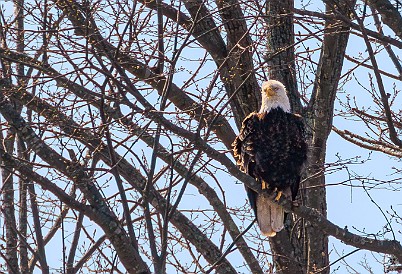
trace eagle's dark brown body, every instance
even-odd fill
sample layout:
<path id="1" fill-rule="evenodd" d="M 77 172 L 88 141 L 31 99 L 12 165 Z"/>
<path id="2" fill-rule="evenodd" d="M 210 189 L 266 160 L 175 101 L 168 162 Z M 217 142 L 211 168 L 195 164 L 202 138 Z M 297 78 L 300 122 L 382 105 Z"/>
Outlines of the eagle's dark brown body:
<path id="1" fill-rule="evenodd" d="M 241 170 L 250 175 L 260 182 L 265 181 L 269 189 L 276 189 L 285 193 L 291 193 L 293 201 L 297 194 L 299 186 L 302 166 L 306 159 L 307 147 L 304 136 L 304 127 L 301 117 L 284 111 L 279 107 L 270 110 L 268 113 L 253 113 L 244 119 L 240 133 L 235 140 L 233 144 L 234 150 L 234 154 L 237 159 L 237 163 Z M 257 193 L 246 187 L 250 203 L 258 218 L 257 209 Z"/>

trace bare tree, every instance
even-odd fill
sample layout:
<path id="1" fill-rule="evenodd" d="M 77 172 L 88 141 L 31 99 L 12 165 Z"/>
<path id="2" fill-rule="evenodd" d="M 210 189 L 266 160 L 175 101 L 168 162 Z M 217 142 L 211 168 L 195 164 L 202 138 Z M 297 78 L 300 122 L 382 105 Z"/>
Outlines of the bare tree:
<path id="1" fill-rule="evenodd" d="M 366 230 L 342 228 L 327 218 L 327 175 L 356 164 L 364 166 L 366 161 L 339 158 L 338 162 L 328 163 L 327 158 L 328 137 L 332 133 L 362 149 L 387 155 L 391 164 L 398 162 L 402 154 L 400 91 L 402 68 L 398 51 L 402 48 L 400 3 L 396 1 L 316 1 L 296 3 L 292 0 L 250 1 L 227 0 L 209 1 L 99 1 L 53 0 L 33 1 L 15 0 L 1 3 L 0 16 L 0 87 L 1 143 L 0 147 L 2 186 L 0 271 L 11 273 L 55 272 L 68 273 L 106 272 L 129 273 L 330 273 L 331 266 L 359 250 L 366 250 L 391 256 L 391 269 L 398 269 L 398 261 L 402 263 L 402 249 L 394 226 L 402 220 L 396 208 L 382 209 L 371 195 L 371 190 L 384 185 L 388 191 L 398 191 L 400 168 L 395 167 L 392 179 L 370 178 L 353 173 L 346 181 L 334 185 L 361 188 L 384 215 L 386 232 L 380 234 Z M 242 183 L 260 192 L 260 186 L 235 166 L 230 147 L 244 117 L 259 107 L 261 82 L 267 79 L 276 79 L 284 83 L 288 90 L 293 111 L 302 115 L 306 124 L 309 153 L 297 206 L 282 198 L 278 201 L 290 213 L 284 231 L 267 241 L 254 226 L 254 217 L 247 203 Z M 329 236 L 357 249 L 332 261 L 330 256 Z M 347 128 L 348 123 L 336 123 L 336 118 L 346 118 L 358 125 Z M 349 88 L 357 86 L 366 95 L 364 101 Z"/>

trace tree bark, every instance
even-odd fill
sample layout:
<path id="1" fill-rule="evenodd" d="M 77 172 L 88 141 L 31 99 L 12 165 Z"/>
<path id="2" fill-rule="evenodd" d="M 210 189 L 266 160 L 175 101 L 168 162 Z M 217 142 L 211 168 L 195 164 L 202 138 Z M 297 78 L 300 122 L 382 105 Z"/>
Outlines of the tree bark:
<path id="1" fill-rule="evenodd" d="M 237 126 L 239 129 L 243 120 L 248 114 L 258 109 L 259 105 L 260 89 L 255 76 L 252 54 L 252 40 L 249 33 L 249 27 L 244 19 L 244 15 L 239 0 L 214 0 L 217 6 L 225 28 L 227 33 L 227 41 L 228 55 L 226 59 L 228 66 L 228 77 L 222 80 L 226 87 L 227 94 L 230 99 L 230 102 Z"/>
<path id="2" fill-rule="evenodd" d="M 381 16 L 383 23 L 385 24 L 394 31 L 397 36 L 402 39 L 402 31 L 401 27 L 402 23 L 402 16 L 398 10 L 390 1 L 386 0 L 368 0 L 369 5 L 373 7 Z"/>
<path id="3" fill-rule="evenodd" d="M 307 127 L 307 136 L 310 148 L 305 171 L 305 181 L 300 192 L 305 205 L 319 211 L 322 215 L 326 217 L 326 197 L 324 168 L 327 139 L 332 127 L 333 107 L 349 34 L 349 27 L 344 25 L 339 21 L 329 21 L 325 23 L 324 38 L 320 60 L 317 70 L 317 76 L 312 97 L 307 110 L 304 114 Z M 303 112 L 299 94 L 297 90 L 295 68 L 293 17 L 292 13 L 294 2 L 290 0 L 285 1 L 267 1 L 268 49 L 267 60 L 270 68 L 269 75 L 271 79 L 276 79 L 284 83 L 288 90 L 293 112 Z M 325 233 L 321 233 L 308 222 L 303 222 L 303 229 L 292 235 L 288 227 L 269 241 L 274 254 L 281 254 L 282 256 L 274 256 L 276 267 L 280 273 L 308 273 L 321 270 L 325 273 L 329 273 L 328 237 Z M 327 13 L 341 12 L 346 17 L 349 5 L 354 7 L 354 1 L 339 7 L 327 4 Z"/>
<path id="4" fill-rule="evenodd" d="M 19 268 L 17 253 L 18 238 L 17 231 L 17 227 L 15 215 L 14 198 L 14 186 L 13 175 L 11 171 L 6 169 L 1 166 L 2 186 L 2 213 L 4 217 L 5 234 L 6 246 L 5 252 L 7 259 L 6 263 L 7 265 L 7 269 L 9 273 L 20 273 Z M 15 130 L 11 128 L 8 129 L 5 137 L 1 136 L 2 142 L 5 150 L 12 152 L 14 148 L 15 134 Z"/>
<path id="5" fill-rule="evenodd" d="M 266 9 L 267 17 L 266 21 L 268 30 L 267 45 L 268 54 L 266 56 L 269 69 L 268 74 L 270 79 L 277 80 L 283 83 L 287 89 L 293 112 L 300 112 L 302 107 L 298 93 L 297 86 L 295 68 L 294 39 L 293 14 L 292 11 L 294 4 L 294 0 L 273 0 L 266 2 Z M 269 239 L 270 244 L 273 255 L 274 263 L 277 273 L 285 274 L 288 273 L 304 273 L 305 265 L 303 258 L 303 247 L 292 229 L 293 225 L 292 218 L 288 218 L 290 223 L 286 225 L 284 230 L 277 234 L 277 236 Z"/>
<path id="6" fill-rule="evenodd" d="M 268 73 L 270 79 L 277 80 L 283 83 L 287 89 L 293 112 L 300 113 L 302 109 L 302 106 L 298 92 L 296 76 L 295 62 L 294 41 L 293 10 L 294 2 L 293 0 L 273 0 L 267 1 L 266 8 L 267 17 L 266 21 L 268 30 L 267 45 L 267 63 L 269 68 Z"/>
<path id="7" fill-rule="evenodd" d="M 319 64 L 318 65 L 313 91 L 306 114 L 307 132 L 309 143 L 309 151 L 305 174 L 305 180 L 303 186 L 303 201 L 306 206 L 316 210 L 326 217 L 327 215 L 327 210 L 324 167 L 325 161 L 327 140 L 332 128 L 333 116 L 333 111 L 337 88 L 341 74 L 347 44 L 349 37 L 349 33 L 350 27 L 340 21 L 325 21 L 324 37 Z M 307 264 L 307 273 L 318 271 L 322 271 L 319 273 L 329 273 L 329 269 L 328 236 L 324 233 L 317 230 L 310 222 L 305 222 L 306 244 L 305 256 Z M 326 12 L 329 14 L 338 12 L 345 16 L 349 16 L 349 8 L 354 6 L 355 0 L 343 2 L 340 6 L 336 5 L 329 1 L 326 5 Z"/>

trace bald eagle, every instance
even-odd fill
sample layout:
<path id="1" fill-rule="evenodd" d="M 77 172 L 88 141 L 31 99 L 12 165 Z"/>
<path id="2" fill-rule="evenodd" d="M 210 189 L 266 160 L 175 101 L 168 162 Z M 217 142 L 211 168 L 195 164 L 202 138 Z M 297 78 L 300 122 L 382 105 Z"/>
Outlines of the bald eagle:
<path id="1" fill-rule="evenodd" d="M 304 135 L 304 127 L 301 116 L 291 113 L 290 103 L 284 85 L 278 81 L 272 80 L 262 83 L 262 106 L 258 113 L 254 112 L 247 116 L 242 123 L 242 127 L 233 144 L 234 155 L 241 170 L 255 178 L 260 183 L 262 189 L 279 191 L 275 199 L 279 200 L 282 194 L 293 201 L 296 197 L 299 187 L 303 163 L 306 161 L 307 147 Z M 271 200 L 265 191 L 259 194 L 246 186 L 248 197 L 255 214 L 262 234 L 269 237 L 275 236 L 284 226 L 285 213 L 283 207 Z"/>

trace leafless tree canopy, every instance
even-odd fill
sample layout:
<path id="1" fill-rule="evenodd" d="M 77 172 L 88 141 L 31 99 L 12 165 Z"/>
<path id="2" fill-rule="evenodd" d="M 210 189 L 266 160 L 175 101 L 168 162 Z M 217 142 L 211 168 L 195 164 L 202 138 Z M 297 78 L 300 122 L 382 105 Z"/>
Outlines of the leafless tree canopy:
<path id="1" fill-rule="evenodd" d="M 402 3 L 390 0 L 347 1 L 237 0 L 172 0 L 98 1 L 74 0 L 0 1 L 0 60 L 1 192 L 0 271 L 10 273 L 221 273 L 329 273 L 332 266 L 346 258 L 349 254 L 329 255 L 333 250 L 328 241 L 332 237 L 355 249 L 350 254 L 364 249 L 390 257 L 394 270 L 402 260 L 402 248 L 399 242 L 401 217 L 397 207 L 381 209 L 384 215 L 384 232 L 371 231 L 369 219 L 365 230 L 348 228 L 327 218 L 326 192 L 331 185 L 325 178 L 354 166 L 364 167 L 368 162 L 357 157 L 326 162 L 327 152 L 352 144 L 360 151 L 372 152 L 388 157 L 387 165 L 395 167 L 387 180 L 351 172 L 347 180 L 330 182 L 337 187 L 363 190 L 376 206 L 371 194 L 377 187 L 390 192 L 399 191 L 401 172 L 398 162 L 402 155 L 401 85 Z M 244 117 L 259 107 L 261 82 L 267 79 L 281 80 L 288 89 L 293 111 L 304 117 L 309 145 L 309 154 L 297 206 L 283 198 L 279 201 L 291 214 L 286 223 L 286 229 L 270 240 L 260 236 L 246 198 L 243 183 L 260 192 L 259 185 L 236 168 L 231 152 L 231 144 Z M 327 142 L 329 134 L 338 137 L 338 144 Z"/>

